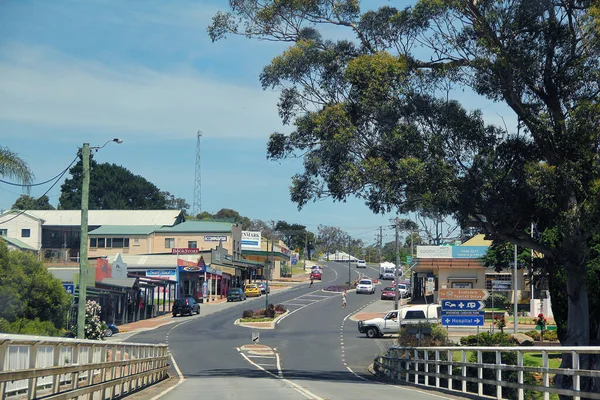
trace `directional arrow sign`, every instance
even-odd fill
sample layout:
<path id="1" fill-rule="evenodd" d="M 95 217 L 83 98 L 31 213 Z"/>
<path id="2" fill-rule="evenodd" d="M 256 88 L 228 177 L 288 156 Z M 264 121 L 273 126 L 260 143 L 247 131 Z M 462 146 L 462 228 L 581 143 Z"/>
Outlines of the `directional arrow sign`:
<path id="1" fill-rule="evenodd" d="M 442 300 L 441 303 L 443 311 L 463 311 L 467 310 L 472 311 L 476 311 L 481 310 L 485 308 L 485 303 L 481 301 L 461 299 L 462 300 Z"/>
<path id="2" fill-rule="evenodd" d="M 486 300 L 489 296 L 489 292 L 484 289 L 456 289 L 440 289 L 438 294 L 440 299 L 445 300 Z"/>
<path id="3" fill-rule="evenodd" d="M 442 312 L 442 325 L 447 326 L 484 326 L 484 314 L 486 314 L 482 312 L 477 315 L 447 315 Z"/>

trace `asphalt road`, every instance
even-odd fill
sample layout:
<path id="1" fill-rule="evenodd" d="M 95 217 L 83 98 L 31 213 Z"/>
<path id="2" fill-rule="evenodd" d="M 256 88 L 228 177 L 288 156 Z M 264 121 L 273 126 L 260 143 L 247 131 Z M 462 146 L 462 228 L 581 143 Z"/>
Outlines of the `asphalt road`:
<path id="1" fill-rule="evenodd" d="M 184 376 L 181 383 L 159 398 L 166 400 L 188 398 L 227 399 L 361 399 L 365 398 L 427 400 L 449 397 L 415 389 L 380 383 L 372 380 L 367 368 L 375 356 L 382 352 L 386 340 L 371 340 L 358 333 L 356 322 L 349 319 L 356 311 L 378 299 L 378 291 L 373 295 L 358 295 L 353 292 L 348 292 L 348 307 L 341 308 L 341 294 L 321 291 L 324 286 L 348 281 L 348 265 L 326 263 L 322 280 L 312 288 L 304 284 L 271 295 L 269 303 L 284 304 L 290 313 L 278 321 L 275 330 L 258 330 L 234 325 L 234 321 L 241 316 L 242 310 L 263 308 L 265 304 L 265 296 L 238 303 L 225 303 L 211 307 L 212 314 L 181 318 L 181 322 L 142 332 L 132 337 L 129 341 L 149 343 L 168 343 L 178 371 Z M 260 333 L 259 343 L 267 350 L 252 351 L 252 331 Z M 378 274 L 374 269 L 354 269 L 350 270 L 353 278 L 360 273 L 376 278 Z"/>

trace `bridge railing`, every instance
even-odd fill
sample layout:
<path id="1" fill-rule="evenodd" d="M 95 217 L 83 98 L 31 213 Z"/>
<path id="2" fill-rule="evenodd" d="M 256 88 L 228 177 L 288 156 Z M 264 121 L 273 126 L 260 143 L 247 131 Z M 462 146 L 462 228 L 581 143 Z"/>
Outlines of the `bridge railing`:
<path id="1" fill-rule="evenodd" d="M 375 371 L 391 380 L 440 389 L 448 392 L 467 393 L 483 397 L 502 399 L 507 396 L 521 400 L 531 397 L 531 393 L 536 392 L 548 400 L 551 394 L 570 396 L 575 400 L 582 398 L 591 399 L 600 399 L 600 393 L 592 393 L 581 390 L 582 378 L 600 378 L 600 371 L 581 368 L 582 365 L 587 365 L 590 355 L 600 355 L 600 347 L 470 347 L 390 347 L 384 355 L 376 357 L 373 367 Z M 552 385 L 555 375 L 563 375 L 572 380 L 572 389 L 563 389 Z M 551 367 L 551 359 L 555 365 L 564 353 L 572 359 L 572 368 Z M 541 366 L 526 366 L 525 358 L 541 360 Z"/>
<path id="2" fill-rule="evenodd" d="M 169 357 L 167 345 L 124 343 L 19 335 L 0 334 L 0 400 L 16 395 L 32 399 L 44 396 L 45 399 L 70 399 L 85 395 L 90 399 L 112 399 L 148 386 L 166 377 Z"/>

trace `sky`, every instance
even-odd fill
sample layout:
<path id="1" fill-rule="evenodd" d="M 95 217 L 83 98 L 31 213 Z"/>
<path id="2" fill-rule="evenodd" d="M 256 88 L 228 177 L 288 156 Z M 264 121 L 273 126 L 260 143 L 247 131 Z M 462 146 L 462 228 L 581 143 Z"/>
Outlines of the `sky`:
<path id="1" fill-rule="evenodd" d="M 231 37 L 216 43 L 210 41 L 206 30 L 215 12 L 227 10 L 228 0 L 131 1 L 113 0 L 0 0 L 0 143 L 28 162 L 39 183 L 58 174 L 70 164 L 84 142 L 99 146 L 114 138 L 122 138 L 123 144 L 110 143 L 93 155 L 96 161 L 120 165 L 193 205 L 198 130 L 202 132 L 200 147 L 202 211 L 214 213 L 223 208 L 230 208 L 249 218 L 303 224 L 316 234 L 318 225 L 336 226 L 368 244 L 372 244 L 380 226 L 384 226 L 384 243 L 393 239 L 389 221 L 396 215 L 374 215 L 360 200 L 353 198 L 344 203 L 325 200 L 308 204 L 300 212 L 289 196 L 290 177 L 303 171 L 301 160 L 268 161 L 266 157 L 266 146 L 270 133 L 290 131 L 283 126 L 277 112 L 278 91 L 261 89 L 258 77 L 263 67 L 286 48 L 285 44 Z M 482 109 L 489 123 L 512 119 L 508 108 L 462 92 L 464 105 Z M 9 209 L 22 192 L 19 188 L 0 183 L 0 210 Z M 51 204 L 57 206 L 62 180 L 48 192 Z M 49 189 L 50 184 L 32 188 L 30 195 L 38 197 Z M 385 0 L 369 0 L 369 7 L 390 3 Z M 397 6 L 407 5 L 412 1 L 399 1 Z"/>

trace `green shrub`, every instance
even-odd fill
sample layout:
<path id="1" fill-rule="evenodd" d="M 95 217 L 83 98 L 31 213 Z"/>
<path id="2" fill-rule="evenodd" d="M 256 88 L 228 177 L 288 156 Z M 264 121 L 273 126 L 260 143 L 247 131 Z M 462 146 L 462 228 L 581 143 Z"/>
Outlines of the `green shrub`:
<path id="1" fill-rule="evenodd" d="M 48 336 L 60 336 L 60 330 L 55 327 L 51 321 L 41 321 L 38 317 L 33 320 L 29 320 L 22 318 L 10 324 L 10 329 L 12 333 L 19 334 L 27 335 Z"/>
<path id="2" fill-rule="evenodd" d="M 491 334 L 488 332 L 483 332 L 478 335 L 471 335 L 460 338 L 460 344 L 464 346 L 511 346 L 514 344 L 509 334 L 498 332 Z"/>
<path id="3" fill-rule="evenodd" d="M 546 341 L 558 341 L 558 338 L 557 331 L 549 331 L 545 330 L 543 336 L 543 340 Z M 524 333 L 537 341 L 541 341 L 540 335 L 540 331 L 534 330 L 530 331 Z"/>
<path id="4" fill-rule="evenodd" d="M 0 333 L 12 333 L 12 330 L 11 323 L 5 319 L 0 317 Z"/>
<path id="5" fill-rule="evenodd" d="M 422 324 L 418 324 L 410 325 L 410 328 L 418 328 L 418 327 L 431 329 L 431 334 L 426 334 L 421 339 L 420 346 L 425 347 L 447 346 L 449 343 L 446 330 L 440 324 L 430 324 L 424 323 Z M 398 343 L 400 346 L 411 347 L 419 346 L 419 339 L 417 338 L 415 333 L 409 333 L 409 326 L 404 326 L 400 328 L 398 339 Z"/>

